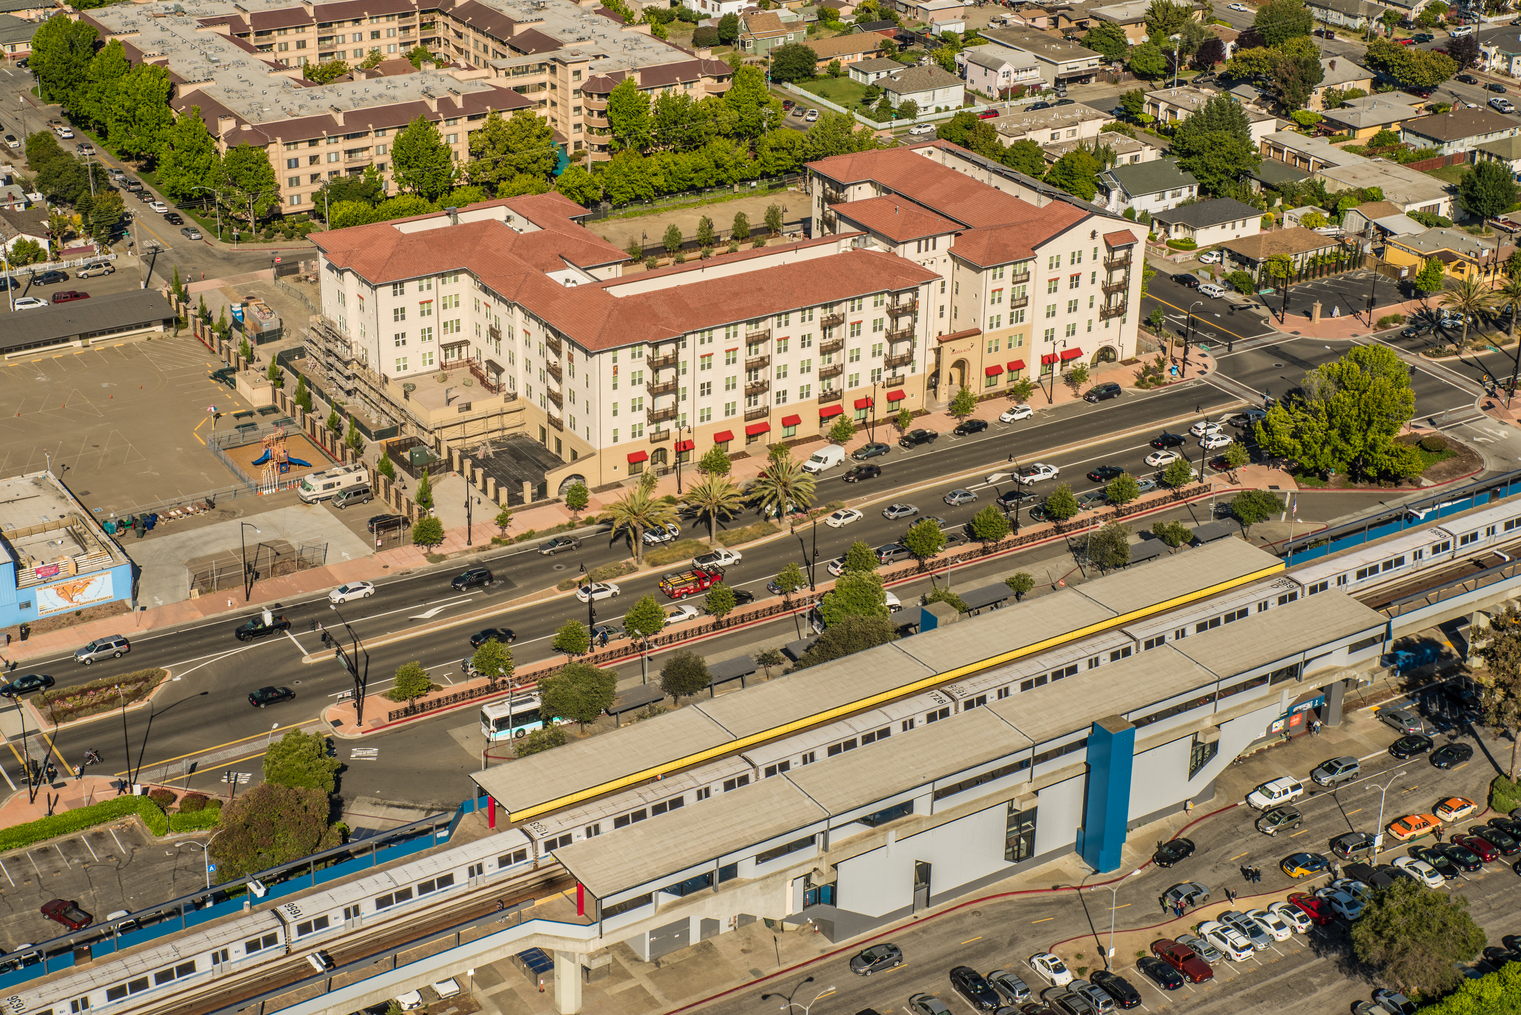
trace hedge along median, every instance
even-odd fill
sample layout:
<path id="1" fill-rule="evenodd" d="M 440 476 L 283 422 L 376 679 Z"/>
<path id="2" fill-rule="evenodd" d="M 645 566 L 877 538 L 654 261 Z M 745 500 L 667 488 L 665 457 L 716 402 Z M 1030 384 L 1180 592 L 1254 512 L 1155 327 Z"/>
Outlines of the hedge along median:
<path id="1" fill-rule="evenodd" d="M 6 852 L 136 814 L 143 820 L 145 826 L 156 836 L 163 836 L 169 831 L 169 819 L 154 801 L 144 796 L 123 796 L 29 822 L 0 829 L 0 852 Z"/>
<path id="2" fill-rule="evenodd" d="M 34 698 L 33 703 L 39 713 L 46 715 L 55 726 L 106 712 L 145 700 L 167 676 L 167 671 L 160 667 L 132 672 L 118 677 L 102 678 L 88 683 L 45 691 Z"/>

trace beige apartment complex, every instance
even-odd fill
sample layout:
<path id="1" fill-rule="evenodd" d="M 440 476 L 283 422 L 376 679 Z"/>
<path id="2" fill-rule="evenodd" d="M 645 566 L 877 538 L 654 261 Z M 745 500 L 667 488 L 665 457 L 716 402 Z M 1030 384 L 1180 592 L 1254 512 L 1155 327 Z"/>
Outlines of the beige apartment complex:
<path id="1" fill-rule="evenodd" d="M 583 209 L 556 194 L 516 198 L 313 236 L 321 262 L 321 317 L 307 343 L 322 380 L 404 434 L 463 446 L 504 434 L 526 433 L 566 464 L 546 477 L 551 491 L 573 477 L 599 487 L 721 447 L 734 451 L 825 434 L 841 415 L 858 422 L 942 404 L 964 383 L 980 395 L 1000 394 L 1012 376 L 1055 378 L 1065 364 L 1133 356 L 1140 271 L 1130 260 L 1142 227 L 1042 192 L 1039 206 L 982 181 L 946 164 L 967 154 L 936 144 L 832 158 L 809 165 L 819 235 L 807 241 L 623 275 L 626 254 L 578 225 Z"/>
<path id="2" fill-rule="evenodd" d="M 310 211 L 313 193 L 330 177 L 361 174 L 372 165 L 389 180 L 389 147 L 395 135 L 418 115 L 433 121 L 460 163 L 469 158 L 469 133 L 495 109 L 507 115 L 524 108 L 546 117 L 567 156 L 584 151 L 591 161 L 608 158 L 606 94 L 627 76 L 652 95 L 676 89 L 697 99 L 726 92 L 733 72 L 727 64 L 681 50 L 649 35 L 648 25 L 626 25 L 594 0 L 346 0 L 326 4 L 287 0 L 184 0 L 105 7 L 78 15 L 105 39 L 121 39 L 130 61 L 164 65 L 175 84 L 171 104 L 183 114 L 195 107 L 224 150 L 246 142 L 266 149 L 280 185 L 280 207 L 286 213 Z M 350 76 L 320 86 L 301 77 L 306 63 L 345 60 L 355 69 Z M 419 44 L 447 62 L 415 69 L 406 56 Z M 380 63 L 367 70 L 357 66 L 378 50 Z"/>

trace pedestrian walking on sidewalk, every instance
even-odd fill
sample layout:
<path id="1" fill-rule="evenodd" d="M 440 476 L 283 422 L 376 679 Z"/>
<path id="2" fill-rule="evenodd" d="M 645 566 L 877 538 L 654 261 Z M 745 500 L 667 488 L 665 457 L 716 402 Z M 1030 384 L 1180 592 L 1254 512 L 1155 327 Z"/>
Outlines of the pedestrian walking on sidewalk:
<path id="1" fill-rule="evenodd" d="M 1242 875 L 1245 880 L 1250 883 L 1252 879 L 1252 869 L 1248 866 L 1244 865 L 1239 868 Z"/>
<path id="2" fill-rule="evenodd" d="M 1228 886 L 1224 890 L 1228 904 L 1234 905 L 1235 901 L 1235 894 Z"/>
<path id="3" fill-rule="evenodd" d="M 1260 867 L 1255 867 L 1253 873 L 1253 883 L 1260 883 L 1262 879 L 1262 872 Z"/>
<path id="4" fill-rule="evenodd" d="M 1170 908 L 1168 904 L 1164 898 L 1158 900 L 1159 901 L 1164 915 L 1168 913 Z"/>

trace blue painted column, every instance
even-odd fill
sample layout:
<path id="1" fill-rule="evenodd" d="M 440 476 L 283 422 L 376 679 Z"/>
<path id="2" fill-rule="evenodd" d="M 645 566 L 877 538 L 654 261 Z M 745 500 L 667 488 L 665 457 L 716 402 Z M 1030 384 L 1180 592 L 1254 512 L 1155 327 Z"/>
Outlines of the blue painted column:
<path id="1" fill-rule="evenodd" d="M 1084 861 L 1097 872 L 1110 872 L 1120 868 L 1123 861 L 1122 852 L 1126 841 L 1136 728 L 1121 716 L 1113 715 L 1093 723 L 1087 745 L 1087 761 L 1089 769 L 1083 834 L 1080 851 Z"/>

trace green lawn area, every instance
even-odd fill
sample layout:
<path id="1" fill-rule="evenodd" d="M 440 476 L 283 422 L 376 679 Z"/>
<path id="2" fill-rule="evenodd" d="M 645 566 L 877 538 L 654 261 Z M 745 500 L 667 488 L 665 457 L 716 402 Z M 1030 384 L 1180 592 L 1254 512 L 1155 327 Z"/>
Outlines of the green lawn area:
<path id="1" fill-rule="evenodd" d="M 843 76 L 839 78 L 825 76 L 806 82 L 801 82 L 800 87 L 842 107 L 849 109 L 855 108 L 863 102 L 867 86 Z"/>
<path id="2" fill-rule="evenodd" d="M 1453 165 L 1427 171 L 1425 173 L 1446 183 L 1457 185 L 1470 169 L 1468 165 Z"/>

